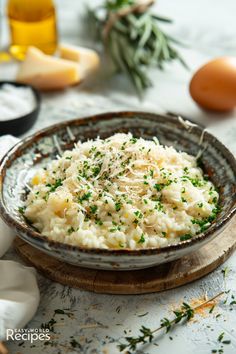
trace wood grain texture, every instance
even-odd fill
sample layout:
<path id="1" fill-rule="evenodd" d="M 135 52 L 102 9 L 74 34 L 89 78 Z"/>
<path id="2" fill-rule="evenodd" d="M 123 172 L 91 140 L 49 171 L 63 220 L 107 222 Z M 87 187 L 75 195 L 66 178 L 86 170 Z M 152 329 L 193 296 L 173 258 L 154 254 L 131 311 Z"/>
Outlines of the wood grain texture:
<path id="1" fill-rule="evenodd" d="M 64 263 L 36 249 L 17 237 L 14 243 L 16 249 L 26 263 L 32 265 L 45 276 L 52 280 L 71 287 L 78 288 L 99 293 L 114 294 L 140 294 L 157 292 L 177 287 L 188 283 L 200 278 L 209 273 L 224 262 L 233 252 L 236 248 L 236 218 L 234 218 L 230 225 L 219 236 L 196 252 L 175 261 L 155 267 L 142 270 L 132 271 L 106 271 L 87 269 L 78 267 Z"/>

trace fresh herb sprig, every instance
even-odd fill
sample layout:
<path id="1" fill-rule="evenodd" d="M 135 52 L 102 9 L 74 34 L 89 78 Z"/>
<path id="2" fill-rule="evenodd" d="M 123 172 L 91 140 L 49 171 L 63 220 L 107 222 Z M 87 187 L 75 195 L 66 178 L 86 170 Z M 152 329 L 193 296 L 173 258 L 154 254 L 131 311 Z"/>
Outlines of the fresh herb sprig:
<path id="1" fill-rule="evenodd" d="M 226 292 L 222 291 L 213 297 L 194 307 L 191 307 L 188 303 L 183 302 L 181 308 L 172 312 L 175 316 L 173 319 L 163 318 L 160 323 L 159 327 L 153 330 L 144 326 L 141 326 L 140 330 L 140 335 L 136 337 L 129 336 L 124 338 L 126 342 L 118 344 L 118 348 L 121 352 L 125 350 L 128 350 L 132 352 L 136 351 L 137 345 L 141 344 L 150 343 L 153 341 L 155 333 L 164 329 L 166 330 L 166 334 L 174 326 L 184 320 L 188 321 L 193 318 L 195 314 L 198 309 L 203 307 L 207 304 L 215 300 L 221 296 Z"/>
<path id="2" fill-rule="evenodd" d="M 147 67 L 156 66 L 162 70 L 164 69 L 164 64 L 177 59 L 186 67 L 188 67 L 178 52 L 171 44 L 181 44 L 179 42 L 166 33 L 159 27 L 159 23 L 171 23 L 171 20 L 152 13 L 148 8 L 156 1 L 152 0 L 141 1 L 139 0 L 105 0 L 103 5 L 88 10 L 88 22 L 91 28 L 98 40 L 102 41 L 108 56 L 111 60 L 117 70 L 126 74 L 133 84 L 136 89 L 138 94 L 142 95 L 143 91 L 152 85 L 152 83 L 146 72 Z"/>

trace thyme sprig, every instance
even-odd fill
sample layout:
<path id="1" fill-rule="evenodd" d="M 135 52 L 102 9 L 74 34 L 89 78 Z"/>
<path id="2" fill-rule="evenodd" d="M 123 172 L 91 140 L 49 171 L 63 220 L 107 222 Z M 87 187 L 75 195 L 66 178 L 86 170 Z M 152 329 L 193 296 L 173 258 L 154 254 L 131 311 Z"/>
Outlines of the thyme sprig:
<path id="1" fill-rule="evenodd" d="M 142 95 L 143 91 L 152 85 L 152 83 L 146 72 L 147 67 L 156 66 L 162 70 L 164 69 L 164 63 L 178 59 L 186 68 L 187 66 L 178 52 L 171 44 L 182 44 L 166 33 L 159 27 L 159 23 L 171 23 L 173 20 L 158 16 L 150 11 L 150 7 L 156 1 L 146 0 L 105 0 L 103 5 L 99 6 L 94 9 L 89 9 L 86 22 L 90 24 L 90 33 L 94 32 L 96 39 L 103 43 L 106 53 L 117 70 L 126 74 L 136 89 L 138 94 Z"/>
<path id="2" fill-rule="evenodd" d="M 150 343 L 153 341 L 155 333 L 165 329 L 166 333 L 174 326 L 184 320 L 188 321 L 193 318 L 195 314 L 198 309 L 203 307 L 207 304 L 215 300 L 219 297 L 226 293 L 224 290 L 213 297 L 209 299 L 194 307 L 191 307 L 187 302 L 183 302 L 180 309 L 174 310 L 173 313 L 176 316 L 172 319 L 165 318 L 161 319 L 159 327 L 153 330 L 144 326 L 139 329 L 140 334 L 136 337 L 128 336 L 124 338 L 126 342 L 118 344 L 118 348 L 121 352 L 125 350 L 129 350 L 128 353 L 134 352 L 137 348 L 137 345 L 140 344 Z"/>

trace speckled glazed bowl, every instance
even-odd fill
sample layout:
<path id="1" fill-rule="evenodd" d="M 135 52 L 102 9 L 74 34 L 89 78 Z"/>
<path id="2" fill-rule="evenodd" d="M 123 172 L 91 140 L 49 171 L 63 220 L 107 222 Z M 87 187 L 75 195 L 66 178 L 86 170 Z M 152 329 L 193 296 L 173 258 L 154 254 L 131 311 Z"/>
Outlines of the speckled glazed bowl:
<path id="1" fill-rule="evenodd" d="M 33 246 L 50 255 L 72 264 L 79 266 L 98 269 L 121 270 L 131 270 L 149 267 L 177 259 L 196 250 L 217 236 L 226 226 L 236 212 L 236 161 L 228 149 L 213 136 L 198 126 L 176 118 L 140 112 L 114 112 L 71 121 L 55 125 L 43 130 L 32 136 L 25 139 L 12 148 L 2 160 L 0 168 L 0 212 L 3 219 L 21 238 Z M 68 245 L 50 240 L 29 226 L 17 209 L 23 204 L 27 191 L 26 185 L 36 170 L 41 166 L 45 166 L 48 162 L 66 149 L 71 149 L 77 140 L 85 140 L 99 136 L 103 139 L 117 132 L 132 132 L 134 136 L 149 139 L 156 135 L 163 145 L 172 145 L 178 150 L 185 151 L 195 156 L 202 150 L 202 158 L 203 168 L 215 185 L 219 188 L 221 211 L 216 219 L 207 231 L 190 240 L 161 248 L 141 249 L 137 250 L 123 249 L 116 250 L 90 249 Z"/>

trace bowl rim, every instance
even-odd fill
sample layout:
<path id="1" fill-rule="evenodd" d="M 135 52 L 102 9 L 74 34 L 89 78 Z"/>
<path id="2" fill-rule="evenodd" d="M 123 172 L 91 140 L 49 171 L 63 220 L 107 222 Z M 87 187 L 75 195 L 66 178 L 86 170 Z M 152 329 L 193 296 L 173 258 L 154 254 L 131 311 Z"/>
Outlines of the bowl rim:
<path id="1" fill-rule="evenodd" d="M 109 255 L 140 255 L 149 254 L 155 255 L 157 254 L 181 250 L 193 246 L 197 243 L 207 242 L 207 239 L 211 240 L 222 229 L 228 224 L 236 213 L 236 190 L 233 196 L 233 205 L 228 213 L 225 214 L 220 221 L 213 223 L 211 228 L 197 235 L 191 239 L 179 242 L 162 247 L 141 248 L 137 249 L 124 248 L 120 249 L 111 248 L 107 249 L 99 248 L 88 248 L 80 246 L 67 244 L 62 242 L 52 240 L 33 229 L 28 225 L 23 225 L 12 216 L 6 209 L 2 191 L 3 189 L 5 173 L 9 165 L 16 159 L 18 154 L 23 151 L 33 143 L 45 136 L 49 136 L 56 130 L 72 125 L 87 125 L 92 122 L 108 120 L 120 118 L 145 117 L 153 120 L 161 118 L 180 126 L 183 127 L 183 123 L 177 117 L 156 113 L 151 113 L 143 111 L 112 111 L 83 117 L 54 124 L 40 130 L 21 140 L 17 143 L 4 155 L 0 161 L 0 216 L 10 227 L 19 232 L 20 237 L 30 243 L 30 238 L 35 248 L 34 240 L 44 244 L 42 248 L 46 249 L 44 242 L 50 247 L 70 251 L 78 251 L 82 253 Z M 203 133 L 204 135 L 211 139 L 227 159 L 235 175 L 236 175 L 236 160 L 234 156 L 226 146 L 212 134 L 207 131 L 204 127 L 194 122 L 187 119 L 183 119 L 184 123 L 191 124 L 185 129 L 196 129 L 201 137 Z M 23 237 L 22 234 L 27 236 Z"/>

